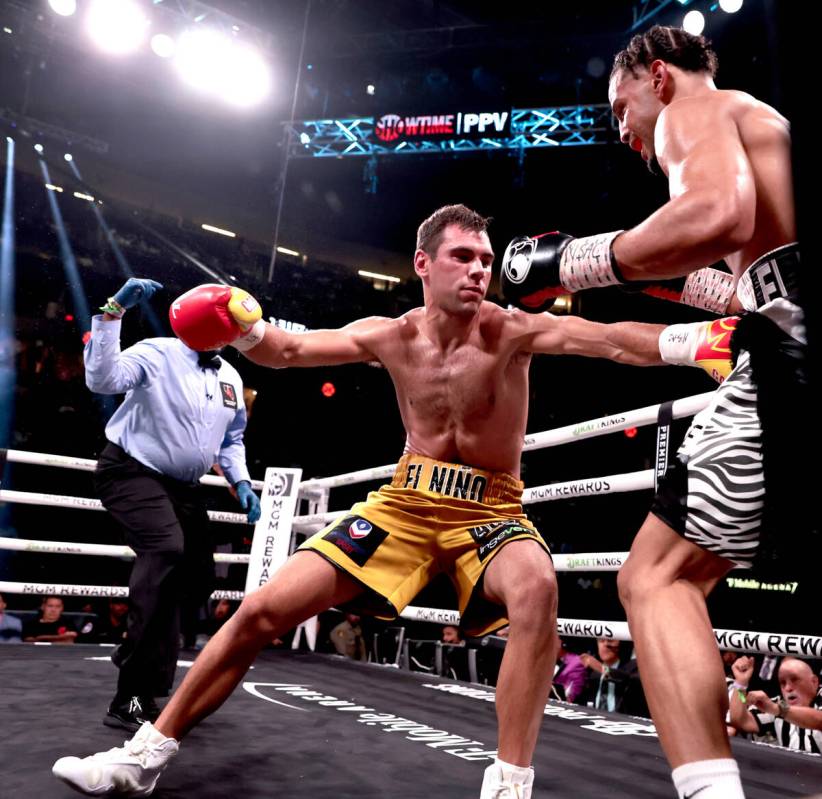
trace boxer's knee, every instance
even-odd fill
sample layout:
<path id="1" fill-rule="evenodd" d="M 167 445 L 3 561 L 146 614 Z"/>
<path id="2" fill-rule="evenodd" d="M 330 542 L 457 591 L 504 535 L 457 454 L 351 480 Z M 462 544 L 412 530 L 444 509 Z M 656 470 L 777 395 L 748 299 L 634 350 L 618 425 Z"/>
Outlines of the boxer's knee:
<path id="1" fill-rule="evenodd" d="M 521 631 L 526 631 L 535 636 L 548 639 L 555 630 L 557 611 L 557 581 L 552 571 L 535 569 L 518 576 L 517 580 L 512 582 L 506 591 L 505 600 L 506 613 L 511 626 L 511 635 L 521 634 Z"/>

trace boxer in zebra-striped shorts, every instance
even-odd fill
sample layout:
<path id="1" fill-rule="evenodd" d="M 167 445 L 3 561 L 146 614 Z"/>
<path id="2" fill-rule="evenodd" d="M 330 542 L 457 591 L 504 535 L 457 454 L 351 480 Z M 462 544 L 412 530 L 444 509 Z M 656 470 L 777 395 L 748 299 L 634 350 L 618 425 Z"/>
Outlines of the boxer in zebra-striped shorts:
<path id="1" fill-rule="evenodd" d="M 772 492 L 764 490 L 762 443 L 773 441 L 762 401 L 781 392 L 752 373 L 752 363 L 788 375 L 784 353 L 801 351 L 805 334 L 796 294 L 799 264 L 793 196 L 790 127 L 775 109 L 743 92 L 718 89 L 714 82 L 718 60 L 708 41 L 678 28 L 655 26 L 633 38 L 616 57 L 609 81 L 609 98 L 622 142 L 641 155 L 651 171 L 661 171 L 668 179 L 670 200 L 633 229 L 569 240 L 513 241 L 502 272 L 525 299 L 536 303 L 556 293 L 619 284 L 723 315 L 749 311 L 736 325 L 730 320 L 670 326 L 659 339 L 662 358 L 673 363 L 702 363 L 714 376 L 727 378 L 707 408 L 696 417 L 618 576 L 619 595 L 627 613 L 643 686 L 679 799 L 744 799 L 739 770 L 730 749 L 724 722 L 728 701 L 721 661 L 707 609 L 706 597 L 733 566 L 749 564 L 762 545 L 763 513 L 772 518 Z M 527 294 L 527 255 L 540 250 L 554 280 L 548 290 Z M 733 349 L 738 356 L 736 368 L 723 370 L 721 349 L 727 366 Z M 729 271 L 709 267 L 723 259 Z M 545 241 L 556 250 L 547 258 Z"/>
<path id="2" fill-rule="evenodd" d="M 672 466 L 661 481 L 650 512 L 687 540 L 739 567 L 750 567 L 759 547 L 766 488 L 763 464 L 762 430 L 757 401 L 757 386 L 752 373 L 751 353 L 743 349 L 733 370 L 716 391 L 709 405 L 695 416 Z M 795 303 L 799 261 L 798 245 L 789 244 L 761 257 L 742 275 L 737 293 L 748 311 L 755 311 L 769 319 L 788 337 L 804 348 L 806 342 L 802 309 Z"/>

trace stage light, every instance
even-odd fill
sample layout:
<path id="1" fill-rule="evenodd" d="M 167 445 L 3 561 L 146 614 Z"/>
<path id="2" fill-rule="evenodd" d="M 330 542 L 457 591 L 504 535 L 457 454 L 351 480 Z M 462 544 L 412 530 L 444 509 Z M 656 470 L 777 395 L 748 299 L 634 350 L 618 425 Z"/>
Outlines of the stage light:
<path id="1" fill-rule="evenodd" d="M 149 22 L 141 7 L 131 0 L 95 0 L 90 9 L 86 18 L 86 27 L 90 36 L 101 49 L 111 54 L 122 55 L 136 50 L 144 40 Z"/>
<path id="2" fill-rule="evenodd" d="M 83 200 L 90 202 L 94 202 L 95 198 L 90 195 L 76 191 L 72 193 L 74 197 Z"/>
<path id="3" fill-rule="evenodd" d="M 63 192 L 63 188 L 54 184 L 50 183 L 45 183 L 45 187 L 50 191 L 61 193 Z"/>
<path id="4" fill-rule="evenodd" d="M 310 136 L 306 132 L 302 132 L 300 135 L 300 142 L 304 145 L 306 145 L 310 143 Z"/>
<path id="5" fill-rule="evenodd" d="M 201 224 L 201 228 L 207 231 L 213 232 L 224 236 L 234 238 L 237 234 L 229 230 L 213 226 L 209 224 L 204 223 Z"/>
<path id="6" fill-rule="evenodd" d="M 175 65 L 184 81 L 196 89 L 218 96 L 225 101 L 238 106 L 251 106 L 261 101 L 270 90 L 270 77 L 269 68 L 258 53 L 247 45 L 233 41 L 215 30 L 196 30 L 186 32 L 181 38 L 175 60 Z"/>
<path id="7" fill-rule="evenodd" d="M 176 42 L 170 35 L 160 33 L 155 35 L 151 38 L 150 45 L 153 52 L 158 56 L 162 58 L 171 58 L 176 53 Z"/>
<path id="8" fill-rule="evenodd" d="M 373 96 L 375 93 L 375 85 L 371 84 L 368 84 L 366 88 L 366 93 Z"/>
<path id="9" fill-rule="evenodd" d="M 329 382 L 325 382 L 321 387 L 321 391 L 324 397 L 328 398 L 332 397 L 336 393 L 336 389 L 333 383 Z"/>
<path id="10" fill-rule="evenodd" d="M 37 143 L 34 146 L 35 151 L 39 154 L 43 153 L 44 149 L 42 144 Z"/>
<path id="11" fill-rule="evenodd" d="M 174 63 L 183 80 L 196 89 L 207 91 L 220 82 L 222 69 L 230 47 L 230 41 L 218 32 L 210 29 L 188 30 L 180 38 Z"/>
<path id="12" fill-rule="evenodd" d="M 740 10 L 743 4 L 743 0 L 719 0 L 719 5 L 721 9 L 727 13 L 735 13 Z"/>
<path id="13" fill-rule="evenodd" d="M 399 277 L 372 272 L 364 270 L 358 270 L 358 275 L 371 279 L 395 283 L 401 282 Z"/>
<path id="14" fill-rule="evenodd" d="M 56 14 L 67 17 L 73 15 L 76 11 L 77 5 L 76 0 L 49 0 L 49 5 Z"/>
<path id="15" fill-rule="evenodd" d="M 234 105 L 242 107 L 249 107 L 260 103 L 268 94 L 270 90 L 270 70 L 258 52 L 245 45 L 235 46 L 233 54 L 229 63 L 226 75 L 226 83 L 220 93 L 226 101 Z"/>
<path id="16" fill-rule="evenodd" d="M 296 256 L 294 257 L 299 257 L 300 253 L 285 247 L 277 246 L 276 251 L 282 254 Z"/>
<path id="17" fill-rule="evenodd" d="M 683 19 L 682 28 L 687 32 L 693 35 L 699 35 L 703 32 L 705 25 L 705 18 L 703 14 L 696 10 L 694 10 L 687 13 Z"/>
<path id="18" fill-rule="evenodd" d="M 64 154 L 64 160 L 68 162 L 70 162 L 73 160 L 73 156 L 69 153 L 65 153 L 67 154 Z"/>
<path id="19" fill-rule="evenodd" d="M 75 317 L 71 314 L 66 314 L 64 318 L 65 322 L 70 322 L 74 321 Z"/>
<path id="20" fill-rule="evenodd" d="M 624 430 L 625 436 L 629 438 L 635 438 L 638 432 L 638 427 L 629 427 Z"/>

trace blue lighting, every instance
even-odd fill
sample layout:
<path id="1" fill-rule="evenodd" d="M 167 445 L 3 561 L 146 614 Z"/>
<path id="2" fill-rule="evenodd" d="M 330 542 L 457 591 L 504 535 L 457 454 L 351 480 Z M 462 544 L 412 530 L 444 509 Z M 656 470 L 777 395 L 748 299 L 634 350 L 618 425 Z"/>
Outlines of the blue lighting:
<path id="1" fill-rule="evenodd" d="M 14 195 L 14 164 L 15 144 L 13 139 L 7 137 L 7 150 L 4 194 L 2 214 L 2 238 L 0 242 L 0 448 L 7 448 L 11 443 L 10 439 L 14 409 L 14 389 L 16 381 L 15 363 L 16 347 L 14 314 L 15 258 Z"/>

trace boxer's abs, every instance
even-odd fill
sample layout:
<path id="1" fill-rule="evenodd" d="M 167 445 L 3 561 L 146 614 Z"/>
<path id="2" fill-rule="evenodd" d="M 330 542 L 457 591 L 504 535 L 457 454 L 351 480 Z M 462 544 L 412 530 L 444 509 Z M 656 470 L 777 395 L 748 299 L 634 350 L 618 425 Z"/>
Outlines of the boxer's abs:
<path id="1" fill-rule="evenodd" d="M 528 360 L 522 359 L 504 365 L 487 353 L 476 353 L 465 362 L 434 364 L 406 363 L 389 369 L 395 384 L 401 414 L 407 434 L 406 450 L 440 460 L 462 463 L 491 471 L 506 472 L 518 477 L 527 415 L 528 385 Z"/>

